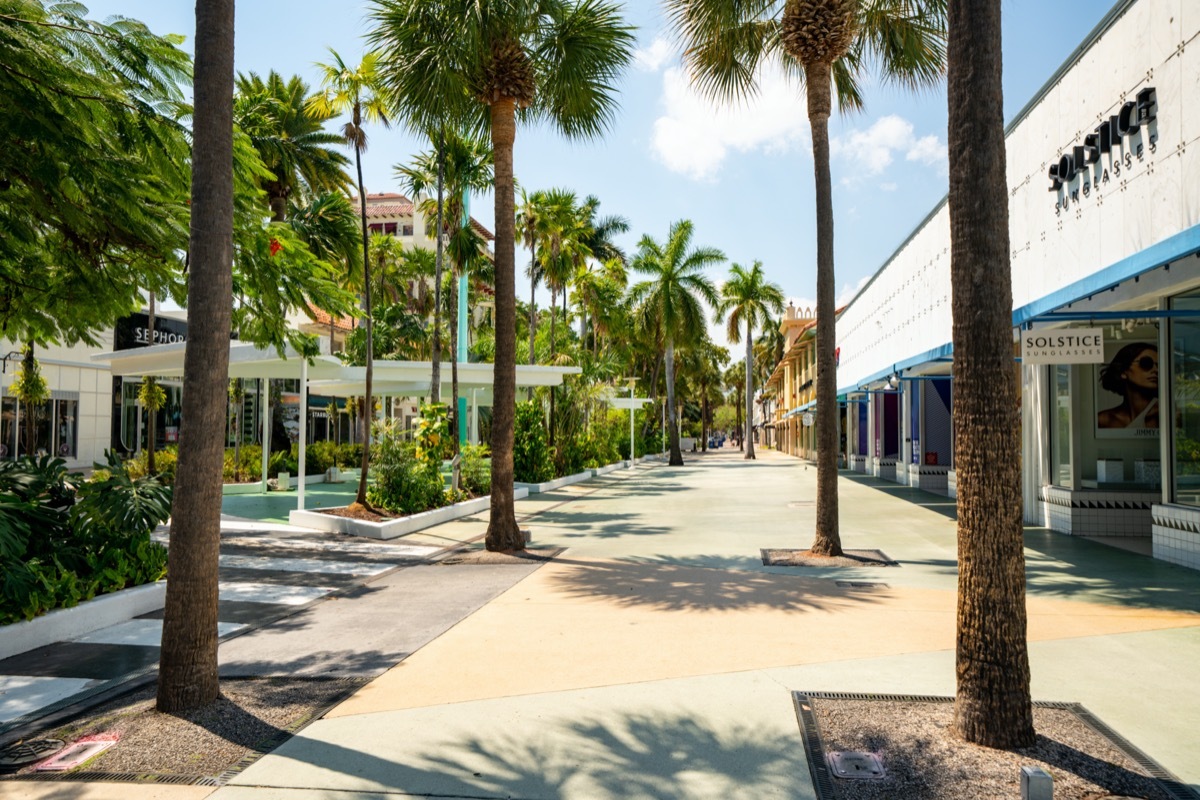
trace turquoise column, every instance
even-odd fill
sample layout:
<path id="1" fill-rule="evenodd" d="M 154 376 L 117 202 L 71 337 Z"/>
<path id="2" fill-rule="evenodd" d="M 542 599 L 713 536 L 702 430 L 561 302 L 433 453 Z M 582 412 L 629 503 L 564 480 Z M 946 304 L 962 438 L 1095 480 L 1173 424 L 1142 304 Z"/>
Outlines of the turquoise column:
<path id="1" fill-rule="evenodd" d="M 461 364 L 466 363 L 468 359 L 468 328 L 467 321 L 468 297 L 468 282 L 465 267 L 463 274 L 459 276 L 457 318 L 458 331 L 456 361 Z M 468 439 L 467 412 L 467 401 L 465 396 L 459 396 L 456 416 L 458 423 L 460 443 L 466 443 Z M 469 191 L 464 188 L 463 195 L 463 216 L 462 224 L 465 228 L 470 225 L 469 196 Z"/>

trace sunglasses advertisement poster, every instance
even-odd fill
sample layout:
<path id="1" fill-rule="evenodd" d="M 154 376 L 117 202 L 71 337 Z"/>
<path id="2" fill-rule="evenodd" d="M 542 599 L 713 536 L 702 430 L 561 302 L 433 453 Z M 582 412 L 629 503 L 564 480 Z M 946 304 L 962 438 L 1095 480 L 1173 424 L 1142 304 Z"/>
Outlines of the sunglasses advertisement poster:
<path id="1" fill-rule="evenodd" d="M 1157 339 L 1105 341 L 1105 363 L 1094 367 L 1096 398 L 1096 438 L 1157 438 L 1159 434 L 1160 416 L 1159 375 L 1159 355 Z"/>

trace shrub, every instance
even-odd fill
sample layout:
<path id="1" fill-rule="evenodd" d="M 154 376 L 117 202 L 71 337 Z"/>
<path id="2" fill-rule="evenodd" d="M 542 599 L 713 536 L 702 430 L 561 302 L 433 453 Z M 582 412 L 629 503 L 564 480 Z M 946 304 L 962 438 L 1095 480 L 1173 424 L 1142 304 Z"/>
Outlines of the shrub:
<path id="1" fill-rule="evenodd" d="M 519 482 L 540 483 L 551 480 L 554 472 L 552 454 L 547 442 L 547 435 L 540 404 L 535 401 L 527 401 L 517 405 L 515 414 L 514 439 L 514 479 Z"/>
<path id="2" fill-rule="evenodd" d="M 440 470 L 440 461 L 418 458 L 416 444 L 404 440 L 404 432 L 392 419 L 376 423 L 375 430 L 376 441 L 372 449 L 371 472 L 373 480 L 367 494 L 368 503 L 394 513 L 408 515 L 418 513 L 445 505 L 447 501 L 445 486 Z"/>
<path id="3" fill-rule="evenodd" d="M 478 445 L 464 444 L 461 449 L 460 472 L 460 486 L 468 494 L 473 497 L 488 495 L 491 489 L 491 475 L 488 449 L 486 445 Z"/>
<path id="4" fill-rule="evenodd" d="M 344 443 L 337 446 L 337 467 L 345 469 L 357 469 L 361 467 L 363 451 L 363 445 L 358 443 Z"/>
<path id="5" fill-rule="evenodd" d="M 178 450 L 176 445 L 169 445 L 163 449 L 156 451 L 155 458 L 158 478 L 163 484 L 173 485 L 177 466 Z M 143 450 L 124 462 L 124 468 L 132 478 L 142 478 L 148 476 L 148 450 Z"/>
<path id="6" fill-rule="evenodd" d="M 34 617 L 56 607 L 70 607 L 97 594 L 157 580 L 166 573 L 166 550 L 149 539 L 154 527 L 169 518 L 172 489 L 154 476 L 134 476 L 118 458 L 109 453 L 107 464 L 98 464 L 92 480 L 84 482 L 78 473 L 68 473 L 62 459 L 25 459 L 0 465 L 0 624 Z"/>

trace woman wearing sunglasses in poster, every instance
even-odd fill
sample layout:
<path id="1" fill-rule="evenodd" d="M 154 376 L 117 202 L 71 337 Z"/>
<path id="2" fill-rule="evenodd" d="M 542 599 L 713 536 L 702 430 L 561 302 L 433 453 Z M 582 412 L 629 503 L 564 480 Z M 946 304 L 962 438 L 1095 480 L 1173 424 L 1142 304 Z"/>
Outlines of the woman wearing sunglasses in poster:
<path id="1" fill-rule="evenodd" d="M 1097 427 L 1102 430 L 1123 429 L 1157 429 L 1159 425 L 1159 404 L 1158 349 L 1156 344 L 1148 342 L 1135 342 L 1121 348 L 1099 374 L 1100 385 L 1104 390 L 1123 398 L 1121 404 L 1098 412 Z"/>

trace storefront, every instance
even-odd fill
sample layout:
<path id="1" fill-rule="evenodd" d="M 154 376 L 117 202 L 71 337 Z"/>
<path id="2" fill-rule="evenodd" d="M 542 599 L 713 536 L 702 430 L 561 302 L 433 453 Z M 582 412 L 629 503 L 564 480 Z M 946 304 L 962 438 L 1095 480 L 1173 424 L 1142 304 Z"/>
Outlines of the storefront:
<path id="1" fill-rule="evenodd" d="M 1014 364 L 1021 390 L 1022 452 L 995 456 L 1023 459 L 1025 521 L 1075 535 L 1103 537 L 1178 563 L 1200 568 L 1200 109 L 1200 48 L 1184 46 L 1200 36 L 1200 18 L 1185 11 L 1189 0 L 1122 0 L 1008 126 L 1006 137 L 1013 298 Z M 862 470 L 931 490 L 954 494 L 949 219 L 945 200 L 933 210 L 846 308 L 838 320 L 839 393 L 861 401 L 847 443 L 849 463 Z M 1066 350 L 1047 359 L 1027 354 L 1025 338 L 1067 341 Z M 1093 351 L 1081 357 L 1078 344 L 1086 338 Z"/>

